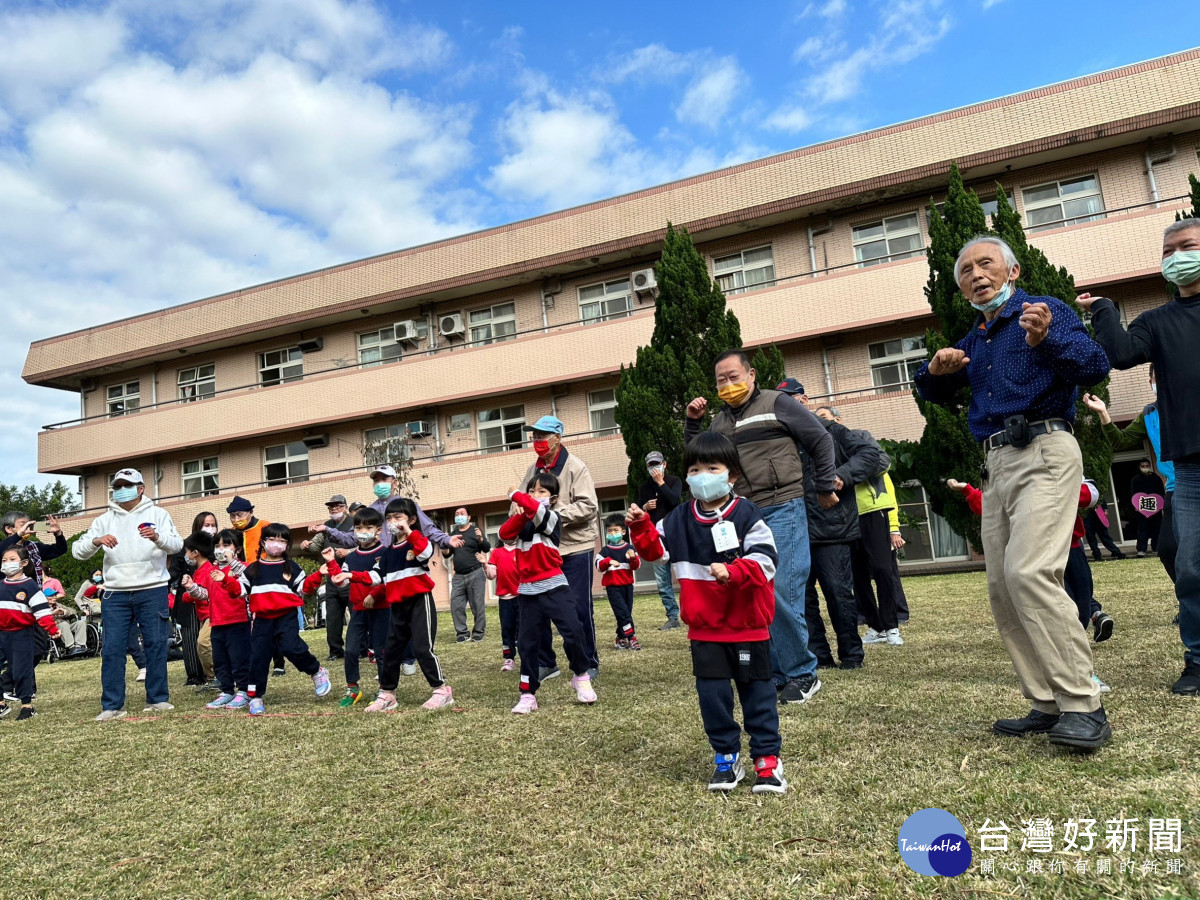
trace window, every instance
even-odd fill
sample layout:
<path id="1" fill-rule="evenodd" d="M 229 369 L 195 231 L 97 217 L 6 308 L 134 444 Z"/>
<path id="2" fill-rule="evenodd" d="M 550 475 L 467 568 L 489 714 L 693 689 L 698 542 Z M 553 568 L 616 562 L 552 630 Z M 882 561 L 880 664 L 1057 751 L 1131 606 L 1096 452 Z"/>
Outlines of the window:
<path id="1" fill-rule="evenodd" d="M 922 253 L 923 245 L 917 213 L 893 217 L 877 222 L 854 227 L 852 240 L 856 259 L 862 267 L 889 261 L 914 257 Z"/>
<path id="2" fill-rule="evenodd" d="M 471 426 L 471 418 L 469 413 L 459 413 L 450 415 L 449 428 L 449 432 L 456 432 L 469 430 Z"/>
<path id="3" fill-rule="evenodd" d="M 901 563 L 949 559 L 963 559 L 970 558 L 966 540 L 952 530 L 944 518 L 931 510 L 925 490 L 918 481 L 896 485 L 902 536 L 907 544 L 899 551 Z"/>
<path id="4" fill-rule="evenodd" d="M 179 370 L 177 375 L 178 395 L 180 400 L 187 401 L 211 397 L 215 395 L 215 366 L 210 364 L 191 368 Z"/>
<path id="5" fill-rule="evenodd" d="M 723 292 L 727 294 L 738 293 L 755 286 L 773 283 L 775 276 L 772 247 L 768 246 L 739 252 L 733 255 L 717 258 L 713 260 L 714 277 Z"/>
<path id="6" fill-rule="evenodd" d="M 629 316 L 632 311 L 632 302 L 629 278 L 615 281 L 579 288 L 579 298 L 581 318 L 586 324 Z"/>
<path id="7" fill-rule="evenodd" d="M 485 515 L 485 534 L 493 548 L 494 547 L 502 546 L 502 542 L 499 536 L 499 529 L 509 517 L 507 511 L 503 512 L 491 513 Z"/>
<path id="8" fill-rule="evenodd" d="M 1037 231 L 1062 225 L 1069 225 L 1103 218 L 1103 202 L 1096 176 L 1091 175 L 1080 178 L 1046 184 L 1024 190 L 1024 197 L 1026 217 L 1030 231 Z"/>
<path id="9" fill-rule="evenodd" d="M 397 465 L 397 456 L 402 460 L 408 460 L 412 454 L 412 447 L 409 440 L 409 432 L 406 424 L 396 424 L 367 430 L 364 433 L 364 465 Z"/>
<path id="10" fill-rule="evenodd" d="M 868 348 L 873 385 L 880 389 L 875 393 L 882 393 L 909 385 L 926 357 L 925 336 L 921 335 L 870 344 Z"/>
<path id="11" fill-rule="evenodd" d="M 523 405 L 512 406 L 482 411 L 478 413 L 479 427 L 478 431 L 479 447 L 486 453 L 520 449 L 525 445 L 524 431 L 525 413 Z"/>
<path id="12" fill-rule="evenodd" d="M 508 303 L 482 309 L 469 312 L 470 342 L 480 344 L 488 344 L 505 340 L 515 336 L 517 328 L 516 324 L 515 303 Z"/>
<path id="13" fill-rule="evenodd" d="M 219 481 L 218 456 L 182 462 L 182 489 L 185 497 L 196 497 L 219 494 Z"/>
<path id="14" fill-rule="evenodd" d="M 358 335 L 357 341 L 359 362 L 360 366 L 366 367 L 378 365 L 400 359 L 402 355 L 402 348 L 400 343 L 395 340 L 395 334 L 394 325 L 380 330 Z"/>
<path id="15" fill-rule="evenodd" d="M 588 404 L 591 427 L 596 436 L 605 436 L 621 433 L 615 418 L 616 407 L 615 388 L 588 392 Z"/>
<path id="16" fill-rule="evenodd" d="M 264 448 L 264 471 L 266 483 L 270 486 L 308 481 L 309 470 L 308 450 L 303 442 L 289 442 L 291 443 Z"/>
<path id="17" fill-rule="evenodd" d="M 132 382 L 118 385 L 107 386 L 107 411 L 109 416 L 118 416 L 138 411 L 140 404 L 140 382 Z"/>
<path id="18" fill-rule="evenodd" d="M 990 225 L 998 209 L 998 198 L 994 196 L 987 199 L 981 198 L 981 205 L 986 219 Z M 934 204 L 938 212 L 944 217 L 945 213 L 945 201 Z M 1011 193 L 1007 194 L 1011 197 Z"/>
<path id="19" fill-rule="evenodd" d="M 302 351 L 297 346 L 287 349 L 265 352 L 260 354 L 260 383 L 265 386 L 300 380 L 303 375 Z"/>

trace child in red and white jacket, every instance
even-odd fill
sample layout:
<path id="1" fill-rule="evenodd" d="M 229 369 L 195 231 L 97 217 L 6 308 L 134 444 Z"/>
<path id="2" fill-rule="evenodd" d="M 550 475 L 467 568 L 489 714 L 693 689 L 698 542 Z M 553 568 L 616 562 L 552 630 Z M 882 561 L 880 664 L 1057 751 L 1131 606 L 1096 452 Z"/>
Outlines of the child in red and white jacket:
<path id="1" fill-rule="evenodd" d="M 596 568 L 602 573 L 602 584 L 605 588 L 616 622 L 616 636 L 613 649 L 641 651 L 641 646 L 636 635 L 632 617 L 634 573 L 640 566 L 641 561 L 633 547 L 627 542 L 624 516 L 614 513 L 606 519 L 606 544 L 596 556 Z"/>
<path id="2" fill-rule="evenodd" d="M 251 631 L 247 600 L 240 577 L 243 568 L 236 556 L 236 539 L 232 531 L 219 532 L 214 539 L 201 530 L 192 534 L 184 541 L 184 552 L 196 572 L 183 578 L 184 596 L 196 605 L 197 618 L 208 624 L 214 676 L 221 688 L 220 694 L 206 705 L 206 709 L 243 709 L 249 705 L 248 687 L 249 683 Z"/>
<path id="3" fill-rule="evenodd" d="M 498 603 L 501 632 L 503 662 L 501 672 L 514 672 L 520 622 L 520 611 L 518 595 L 520 581 L 516 557 L 516 540 L 503 541 L 490 551 L 485 569 L 485 576 L 494 582 Z"/>
<path id="4" fill-rule="evenodd" d="M 684 466 L 693 501 L 675 509 L 655 525 L 644 511 L 633 505 L 626 518 L 635 548 L 646 562 L 668 560 L 680 584 L 680 617 L 689 627 L 693 668 L 702 720 L 715 756 L 715 769 L 707 787 L 712 791 L 732 791 L 745 776 L 740 758 L 741 730 L 734 716 L 733 685 L 737 688 L 756 772 L 755 793 L 784 793 L 787 787 L 780 755 L 777 693 L 770 658 L 770 625 L 776 612 L 773 583 L 778 562 L 775 540 L 756 504 L 733 493 L 733 484 L 742 476 L 737 448 L 726 436 L 704 431 L 692 439 L 685 449 Z"/>
<path id="5" fill-rule="evenodd" d="M 385 598 L 390 607 L 390 623 L 382 659 L 378 663 L 379 691 L 375 700 L 365 708 L 367 712 L 384 712 L 396 709 L 398 705 L 395 692 L 398 685 L 404 649 L 411 640 L 416 659 L 433 692 L 422 708 L 432 710 L 448 707 L 453 701 L 452 689 L 446 682 L 438 657 L 433 653 L 437 614 L 432 595 L 434 583 L 427 569 L 434 547 L 420 529 L 419 515 L 415 502 L 408 498 L 396 497 L 385 507 L 386 535 L 394 535 L 393 543 L 384 547 L 370 572 L 350 572 L 350 584 L 383 585 Z"/>
<path id="6" fill-rule="evenodd" d="M 5 550 L 0 558 L 0 570 L 4 577 L 0 584 L 0 647 L 9 664 L 14 685 L 14 691 L 22 706 L 16 721 L 31 719 L 36 713 L 32 703 L 34 690 L 35 632 L 40 626 L 52 638 L 59 637 L 59 632 L 46 597 L 37 579 L 35 566 L 27 547 L 17 544 Z M 0 702 L 0 718 L 10 713 L 10 709 L 7 704 Z"/>

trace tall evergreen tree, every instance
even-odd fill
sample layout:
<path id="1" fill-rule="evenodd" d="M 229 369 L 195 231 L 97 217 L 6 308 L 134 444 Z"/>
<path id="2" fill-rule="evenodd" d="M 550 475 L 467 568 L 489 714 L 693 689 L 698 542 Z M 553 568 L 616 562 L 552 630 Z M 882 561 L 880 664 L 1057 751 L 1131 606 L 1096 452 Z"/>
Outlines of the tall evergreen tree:
<path id="1" fill-rule="evenodd" d="M 646 479 L 644 457 L 651 450 L 661 451 L 671 470 L 680 473 L 683 453 L 683 426 L 687 404 L 697 396 L 705 396 L 714 410 L 718 404 L 712 373 L 716 357 L 724 350 L 741 346 L 741 327 L 735 315 L 727 309 L 724 295 L 709 276 L 707 265 L 685 228 L 676 229 L 669 222 L 661 258 L 656 267 L 658 290 L 655 306 L 655 327 L 649 344 L 638 349 L 634 366 L 622 367 L 616 393 L 616 420 L 621 430 L 629 460 L 628 477 L 630 497 L 635 497 L 638 485 Z"/>
<path id="2" fill-rule="evenodd" d="M 756 383 L 762 388 L 773 388 L 786 377 L 786 371 L 785 361 L 782 353 L 776 345 L 773 343 L 768 346 L 759 348 L 752 356 L 751 365 L 756 374 Z"/>
<path id="3" fill-rule="evenodd" d="M 1190 199 L 1192 204 L 1192 210 L 1176 213 L 1176 222 L 1186 218 L 1200 218 L 1200 182 L 1194 174 L 1189 174 Z"/>

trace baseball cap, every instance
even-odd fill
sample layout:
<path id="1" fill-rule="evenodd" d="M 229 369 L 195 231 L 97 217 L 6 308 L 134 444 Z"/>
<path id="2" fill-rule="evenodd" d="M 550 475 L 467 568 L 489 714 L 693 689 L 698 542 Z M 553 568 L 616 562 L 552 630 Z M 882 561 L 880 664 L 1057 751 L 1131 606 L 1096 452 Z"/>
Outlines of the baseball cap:
<path id="1" fill-rule="evenodd" d="M 664 460 L 663 455 L 658 451 L 652 451 L 644 458 L 647 465 L 663 464 Z"/>
<path id="2" fill-rule="evenodd" d="M 139 470 L 132 468 L 123 468 L 114 474 L 112 478 L 111 485 L 119 481 L 125 481 L 131 484 L 144 484 L 143 478 Z"/>
<path id="3" fill-rule="evenodd" d="M 331 499 L 324 504 L 327 506 L 343 505 L 343 506 L 347 504 L 346 498 L 340 494 L 336 494 L 331 497 Z"/>
<path id="4" fill-rule="evenodd" d="M 371 475 L 381 474 L 391 478 L 396 478 L 396 473 L 393 467 L 386 465 L 379 465 L 372 470 Z"/>
<path id="5" fill-rule="evenodd" d="M 563 424 L 557 417 L 550 415 L 545 415 L 540 418 L 532 425 L 525 425 L 525 431 L 534 431 L 546 433 L 554 433 L 562 436 L 565 432 L 565 428 Z"/>
<path id="6" fill-rule="evenodd" d="M 776 389 L 781 392 L 791 395 L 806 394 L 804 387 L 800 381 L 793 377 L 789 377 L 780 382 Z"/>

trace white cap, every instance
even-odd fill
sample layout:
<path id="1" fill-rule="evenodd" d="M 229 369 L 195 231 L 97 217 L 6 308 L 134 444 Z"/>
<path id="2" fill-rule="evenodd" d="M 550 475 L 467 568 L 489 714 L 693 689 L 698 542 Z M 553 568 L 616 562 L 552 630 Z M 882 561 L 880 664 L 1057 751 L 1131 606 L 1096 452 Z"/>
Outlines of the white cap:
<path id="1" fill-rule="evenodd" d="M 396 478 L 396 473 L 393 467 L 386 465 L 379 465 L 374 468 L 371 473 L 372 476 L 376 474 L 382 474 L 390 478 Z"/>
<path id="2" fill-rule="evenodd" d="M 131 484 L 145 484 L 141 473 L 137 469 L 131 468 L 124 468 L 115 473 L 110 484 L 114 484 L 119 481 L 125 481 Z"/>

